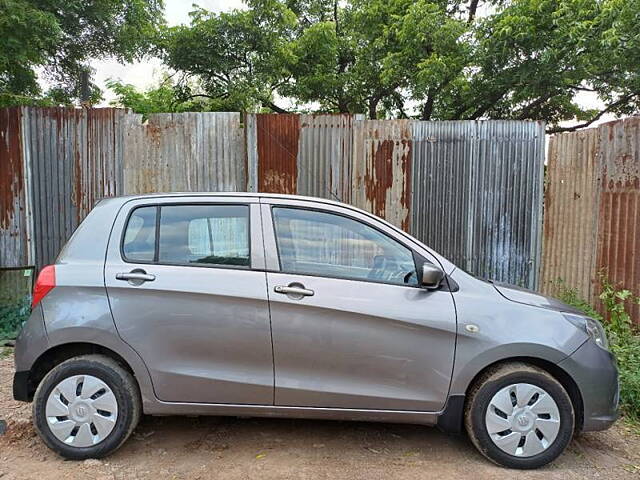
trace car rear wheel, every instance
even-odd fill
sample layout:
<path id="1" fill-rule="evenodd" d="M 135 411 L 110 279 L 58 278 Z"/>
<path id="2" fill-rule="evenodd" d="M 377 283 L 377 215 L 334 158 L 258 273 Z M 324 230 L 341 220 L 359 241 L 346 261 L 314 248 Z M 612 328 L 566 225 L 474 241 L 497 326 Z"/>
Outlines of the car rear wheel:
<path id="1" fill-rule="evenodd" d="M 566 391 L 558 381 L 544 370 L 524 363 L 512 363 L 501 365 L 486 372 L 472 387 L 465 410 L 465 426 L 472 442 L 483 455 L 496 463 L 511 468 L 526 469 L 537 468 L 554 460 L 565 450 L 573 435 L 575 418 L 572 402 Z"/>
<path id="2" fill-rule="evenodd" d="M 115 451 L 130 435 L 139 421 L 141 411 L 139 390 L 132 375 L 113 359 L 100 355 L 87 355 L 70 359 L 53 368 L 44 378 L 36 390 L 33 406 L 33 418 L 36 429 L 47 446 L 65 458 L 74 459 L 101 458 Z"/>

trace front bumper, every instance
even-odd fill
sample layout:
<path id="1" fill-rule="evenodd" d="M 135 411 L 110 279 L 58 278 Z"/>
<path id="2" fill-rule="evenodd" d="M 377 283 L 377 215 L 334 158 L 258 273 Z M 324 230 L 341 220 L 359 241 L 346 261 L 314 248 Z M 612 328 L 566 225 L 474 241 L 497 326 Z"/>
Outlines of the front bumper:
<path id="1" fill-rule="evenodd" d="M 607 429 L 618 419 L 619 391 L 618 372 L 613 354 L 596 345 L 592 340 L 588 340 L 571 355 L 558 364 L 575 380 L 581 395 L 583 404 L 583 412 L 582 431 L 594 431 Z"/>
<path id="2" fill-rule="evenodd" d="M 29 393 L 29 371 L 18 371 L 14 373 L 13 384 L 13 396 L 15 400 L 27 402 L 31 401 Z"/>

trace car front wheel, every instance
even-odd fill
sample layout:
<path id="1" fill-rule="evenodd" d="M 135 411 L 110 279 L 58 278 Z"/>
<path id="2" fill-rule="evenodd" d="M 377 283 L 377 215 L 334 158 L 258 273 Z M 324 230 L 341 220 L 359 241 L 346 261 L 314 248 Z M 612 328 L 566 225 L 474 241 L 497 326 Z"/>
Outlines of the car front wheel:
<path id="1" fill-rule="evenodd" d="M 498 366 L 487 371 L 472 387 L 465 410 L 465 425 L 470 438 L 478 450 L 486 457 L 498 464 L 511 468 L 525 469 L 538 468 L 556 459 L 565 449 L 573 437 L 575 419 L 573 406 L 569 396 L 561 384 L 547 372 L 534 366 L 522 363 L 511 363 Z"/>
<path id="2" fill-rule="evenodd" d="M 138 388 L 131 374 L 111 358 L 100 355 L 86 355 L 73 358 L 54 367 L 44 378 L 36 390 L 33 405 L 33 419 L 37 431 L 47 446 L 65 458 L 74 459 L 101 458 L 115 451 L 130 435 L 137 424 L 140 417 L 141 408 Z"/>

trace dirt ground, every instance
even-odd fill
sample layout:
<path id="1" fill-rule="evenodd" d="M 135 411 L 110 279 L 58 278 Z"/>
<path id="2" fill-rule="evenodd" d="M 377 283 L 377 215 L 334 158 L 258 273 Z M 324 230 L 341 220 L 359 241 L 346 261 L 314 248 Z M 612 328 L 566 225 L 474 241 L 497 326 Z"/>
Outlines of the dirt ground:
<path id="1" fill-rule="evenodd" d="M 120 450 L 107 459 L 79 462 L 65 461 L 47 449 L 37 436 L 32 426 L 30 405 L 13 401 L 11 391 L 13 360 L 10 355 L 0 359 L 0 419 L 7 421 L 7 431 L 0 438 L 0 480 L 89 478 L 93 480 L 150 478 L 195 479 L 221 478 L 228 479 L 258 478 L 263 479 L 431 479 L 467 478 L 500 479 L 515 473 L 491 464 L 477 453 L 465 436 L 446 435 L 435 429 L 409 425 L 320 421 L 206 417 L 144 417 L 136 431 Z M 640 478 L 640 435 L 620 422 L 609 431 L 585 434 L 573 441 L 568 450 L 553 464 L 540 470 L 517 474 L 522 479 L 559 479 L 592 478 L 607 479 Z"/>

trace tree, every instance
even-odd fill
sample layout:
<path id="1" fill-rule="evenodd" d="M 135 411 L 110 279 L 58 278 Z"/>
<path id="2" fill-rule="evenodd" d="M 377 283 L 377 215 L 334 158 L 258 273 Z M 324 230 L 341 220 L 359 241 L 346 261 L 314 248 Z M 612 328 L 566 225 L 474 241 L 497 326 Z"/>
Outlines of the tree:
<path id="1" fill-rule="evenodd" d="M 578 119 L 584 127 L 608 112 L 629 115 L 640 108 L 640 37 L 637 28 L 640 18 L 640 0 L 448 0 L 352 0 L 347 2 L 315 0 L 248 0 L 247 9 L 217 14 L 199 8 L 192 14 L 191 25 L 162 29 L 158 49 L 167 66 L 183 74 L 185 83 L 197 79 L 197 89 L 189 88 L 184 101 L 197 94 L 219 100 L 221 106 L 240 106 L 247 110 L 268 109 L 278 113 L 288 109 L 327 112 L 366 113 L 370 118 L 407 117 L 434 120 L 500 118 L 547 120 L 551 131 L 565 130 L 557 125 L 564 120 Z M 597 95 L 606 105 L 600 110 L 585 109 L 576 102 L 576 93 L 587 91 Z"/>
<path id="2" fill-rule="evenodd" d="M 0 105 L 22 104 L 43 101 L 49 103 L 68 103 L 80 97 L 80 78 L 90 70 L 88 62 L 93 59 L 109 57 L 123 61 L 132 61 L 150 50 L 151 39 L 162 22 L 162 0 L 94 0 L 90 2 L 82 0 L 0 0 L 0 69 Z M 37 75 L 38 68 L 52 87 L 43 98 Z M 101 94 L 95 85 L 88 85 L 90 96 L 95 100 Z"/>

